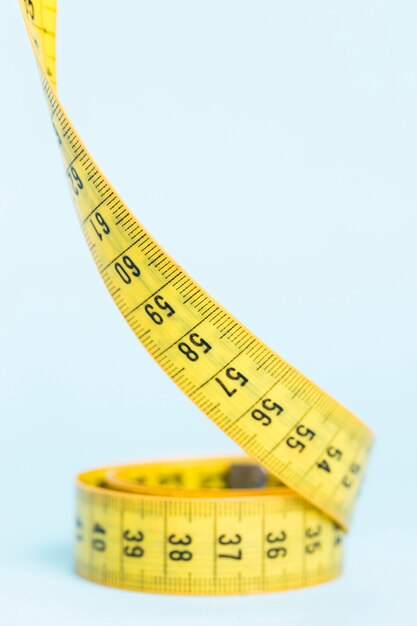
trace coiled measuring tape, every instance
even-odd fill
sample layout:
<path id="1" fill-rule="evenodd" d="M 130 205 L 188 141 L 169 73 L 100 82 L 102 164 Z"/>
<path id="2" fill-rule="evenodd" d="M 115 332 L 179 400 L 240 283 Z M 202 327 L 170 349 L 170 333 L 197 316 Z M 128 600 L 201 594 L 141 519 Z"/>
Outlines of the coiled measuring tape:
<path id="1" fill-rule="evenodd" d="M 364 472 L 372 440 L 372 433 L 359 419 L 276 354 L 208 295 L 161 247 L 131 213 L 98 168 L 75 131 L 56 95 L 55 43 L 56 0 L 19 0 L 40 72 L 53 127 L 57 137 L 81 227 L 94 260 L 112 298 L 136 336 L 172 380 L 216 424 L 248 453 L 248 457 L 153 463 L 93 470 L 82 474 L 77 479 L 76 570 L 84 578 L 121 588 L 153 592 L 195 594 L 224 594 L 281 590 L 322 583 L 340 575 L 343 539 Z"/>

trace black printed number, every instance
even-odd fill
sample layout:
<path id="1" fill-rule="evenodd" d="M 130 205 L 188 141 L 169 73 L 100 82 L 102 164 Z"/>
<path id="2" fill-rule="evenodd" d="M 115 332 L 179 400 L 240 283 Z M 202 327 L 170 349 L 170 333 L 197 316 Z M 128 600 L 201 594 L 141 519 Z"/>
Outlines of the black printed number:
<path id="1" fill-rule="evenodd" d="M 296 427 L 296 434 L 300 437 L 310 442 L 315 436 L 315 432 L 302 424 Z M 285 440 L 288 446 L 293 449 L 298 449 L 299 454 L 306 448 L 306 444 L 301 441 L 302 440 L 292 436 Z"/>
<path id="2" fill-rule="evenodd" d="M 101 241 L 103 238 L 103 234 L 107 236 L 110 232 L 110 229 L 108 225 L 101 214 L 102 213 L 96 212 L 94 216 L 90 221 L 91 224 L 97 236 Z"/>
<path id="3" fill-rule="evenodd" d="M 337 546 L 342 544 L 343 542 L 343 532 L 340 527 L 337 523 L 333 523 L 334 537 L 334 545 Z"/>
<path id="4" fill-rule="evenodd" d="M 245 386 L 249 382 L 248 378 L 234 368 L 230 366 L 226 371 L 226 375 L 230 380 L 237 381 L 241 387 Z M 227 395 L 228 397 L 232 397 L 238 389 L 236 388 L 231 389 L 219 378 L 214 379 L 221 387 Z"/>
<path id="5" fill-rule="evenodd" d="M 349 474 L 345 475 L 342 481 L 342 484 L 345 488 L 350 489 L 353 485 L 353 480 L 354 476 L 358 474 L 361 470 L 361 466 L 360 465 L 356 463 L 352 463 L 350 467 L 350 469 Z"/>
<path id="6" fill-rule="evenodd" d="M 125 255 L 122 258 L 122 262 L 116 262 L 114 266 L 117 273 L 126 285 L 132 283 L 132 277 L 139 277 L 141 272 L 139 268 L 129 256 Z"/>
<path id="7" fill-rule="evenodd" d="M 318 538 L 321 536 L 322 528 L 320 524 L 315 527 L 308 527 L 305 532 L 305 536 L 307 540 L 305 548 L 305 552 L 308 554 L 314 554 L 317 550 L 321 548 L 321 542 Z"/>
<path id="8" fill-rule="evenodd" d="M 123 539 L 128 545 L 123 546 L 123 554 L 127 557 L 139 558 L 144 555 L 144 551 L 143 546 L 139 545 L 144 539 L 144 535 L 140 530 L 133 534 L 130 530 L 126 530 L 123 534 Z"/>
<path id="9" fill-rule="evenodd" d="M 34 5 L 32 0 L 24 0 L 24 3 L 26 8 L 26 12 L 33 21 L 35 18 L 35 14 Z"/>
<path id="10" fill-rule="evenodd" d="M 188 549 L 178 549 L 169 550 L 169 558 L 174 561 L 189 561 L 193 558 L 192 552 Z M 170 545 L 177 546 L 189 546 L 192 542 L 192 537 L 187 534 L 180 538 L 173 534 L 168 537 L 168 541 Z"/>
<path id="11" fill-rule="evenodd" d="M 267 398 L 262 401 L 262 409 L 257 408 L 253 410 L 251 414 L 252 418 L 260 422 L 264 426 L 268 426 L 272 421 L 271 415 L 280 415 L 284 410 L 282 406 L 270 399 Z M 264 411 L 268 411 L 269 415 Z"/>
<path id="12" fill-rule="evenodd" d="M 204 354 L 208 352 L 212 349 L 212 346 L 205 340 L 196 333 L 191 333 L 189 336 L 189 340 L 191 344 L 196 347 L 203 349 Z M 199 353 L 192 348 L 189 344 L 185 342 L 178 343 L 178 349 L 191 361 L 197 361 L 199 358 Z"/>
<path id="13" fill-rule="evenodd" d="M 342 453 L 340 449 L 335 448 L 331 446 L 327 448 L 326 453 L 330 459 L 339 461 L 342 457 Z M 325 458 L 317 463 L 317 467 L 328 473 L 331 473 L 331 467 L 328 460 Z"/>
<path id="14" fill-rule="evenodd" d="M 168 302 L 164 300 L 163 296 L 157 295 L 153 299 L 154 304 L 147 303 L 144 308 L 146 312 L 155 324 L 160 325 L 164 322 L 164 318 L 162 314 L 155 310 L 155 305 L 160 310 L 166 312 L 166 317 L 168 318 L 175 314 L 175 310 L 173 308 Z"/>
<path id="15" fill-rule="evenodd" d="M 287 554 L 287 547 L 286 549 L 285 544 L 287 537 L 286 531 L 282 530 L 279 534 L 275 535 L 272 533 L 267 533 L 266 540 L 267 544 L 274 544 L 278 543 L 281 545 L 277 546 L 268 547 L 266 554 L 267 558 L 271 559 L 280 558 L 284 558 Z"/>
<path id="16" fill-rule="evenodd" d="M 91 542 L 91 546 L 94 551 L 99 552 L 104 552 L 106 549 L 106 543 L 105 539 L 106 531 L 99 523 L 95 523 L 92 529 L 93 537 Z"/>
<path id="17" fill-rule="evenodd" d="M 237 534 L 233 536 L 229 537 L 227 535 L 223 534 L 218 537 L 218 543 L 222 546 L 233 546 L 241 544 L 242 540 L 241 535 Z M 242 560 L 242 549 L 239 548 L 236 552 L 221 553 L 217 554 L 218 558 L 226 558 L 236 560 Z"/>
<path id="18" fill-rule="evenodd" d="M 71 182 L 72 188 L 75 195 L 79 195 L 79 191 L 83 189 L 83 184 L 81 179 L 77 171 L 74 166 L 70 166 L 67 171 L 67 175 Z"/>
<path id="19" fill-rule="evenodd" d="M 76 519 L 76 540 L 79 541 L 83 541 L 84 539 L 83 531 L 84 527 L 82 520 L 78 517 Z"/>

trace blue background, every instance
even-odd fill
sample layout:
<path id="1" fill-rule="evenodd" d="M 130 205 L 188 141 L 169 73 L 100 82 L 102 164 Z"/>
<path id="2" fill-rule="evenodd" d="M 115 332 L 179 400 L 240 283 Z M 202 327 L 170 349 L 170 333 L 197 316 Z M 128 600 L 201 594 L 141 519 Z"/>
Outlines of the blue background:
<path id="1" fill-rule="evenodd" d="M 177 598 L 128 593 L 95 586 L 72 574 L 73 478 L 79 470 L 108 463 L 156 458 L 237 452 L 237 447 L 189 402 L 163 374 L 138 343 L 111 301 L 91 260 L 74 213 L 17 2 L 3 3 L 0 47 L 2 72 L 0 173 L 1 239 L 0 515 L 0 624 L 37 625 L 235 624 L 329 625 L 415 623 L 416 559 L 416 285 L 417 7 L 413 1 L 235 0 L 133 2 L 61 0 L 59 16 L 58 81 L 63 102 L 94 157 L 144 225 L 207 290 L 272 347 L 365 420 L 378 436 L 348 542 L 344 578 L 325 586 L 283 594 L 234 598 Z"/>

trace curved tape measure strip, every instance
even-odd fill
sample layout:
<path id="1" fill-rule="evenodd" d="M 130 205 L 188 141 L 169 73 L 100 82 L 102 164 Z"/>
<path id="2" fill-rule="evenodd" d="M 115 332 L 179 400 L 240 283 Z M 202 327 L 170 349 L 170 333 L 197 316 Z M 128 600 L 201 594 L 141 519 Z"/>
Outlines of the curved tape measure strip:
<path id="1" fill-rule="evenodd" d="M 276 492 L 267 487 L 253 493 L 226 491 L 226 499 L 205 488 L 196 462 L 192 481 L 188 464 L 177 465 L 169 493 L 169 467 L 158 463 L 156 473 L 143 469 L 146 480 L 167 483 L 168 492 L 143 486 L 138 494 L 138 482 L 114 478 L 123 470 L 97 471 L 83 474 L 78 481 L 79 517 L 77 568 L 82 575 L 111 585 L 153 591 L 196 593 L 220 593 L 282 589 L 320 582 L 336 576 L 340 567 L 340 527 L 346 530 L 363 475 L 373 437 L 371 431 L 358 418 L 281 358 L 209 296 L 160 246 L 131 213 L 96 165 L 75 131 L 56 94 L 55 38 L 56 0 L 19 0 L 38 64 L 51 119 L 58 140 L 83 233 L 99 271 L 115 303 L 138 338 L 164 371 L 205 414 L 272 475 L 287 485 Z M 206 461 L 209 478 L 217 475 L 217 461 Z M 234 555 L 219 557 L 219 547 L 237 548 Z M 188 489 L 191 479 L 199 496 L 193 499 Z M 230 472 L 233 462 L 224 460 Z M 220 480 L 218 488 L 228 486 Z"/>

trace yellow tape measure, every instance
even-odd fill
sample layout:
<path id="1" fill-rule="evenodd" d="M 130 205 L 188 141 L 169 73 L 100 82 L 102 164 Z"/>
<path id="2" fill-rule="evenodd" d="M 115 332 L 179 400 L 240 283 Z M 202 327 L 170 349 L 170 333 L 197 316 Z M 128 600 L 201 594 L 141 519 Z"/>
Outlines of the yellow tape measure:
<path id="1" fill-rule="evenodd" d="M 144 346 L 169 376 L 204 413 L 248 453 L 250 458 L 163 462 L 95 470 L 79 475 L 77 486 L 76 570 L 87 579 L 117 587 L 152 592 L 196 594 L 224 594 L 280 590 L 321 583 L 340 575 L 342 542 L 363 475 L 373 437 L 369 429 L 355 416 L 282 359 L 209 296 L 154 240 L 125 205 L 95 164 L 61 106 L 56 91 L 55 38 L 56 0 L 19 0 L 38 64 L 54 130 L 57 136 L 81 226 L 97 268 L 121 313 Z"/>

